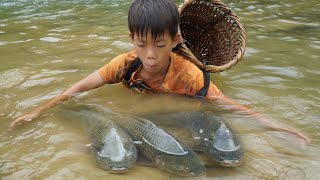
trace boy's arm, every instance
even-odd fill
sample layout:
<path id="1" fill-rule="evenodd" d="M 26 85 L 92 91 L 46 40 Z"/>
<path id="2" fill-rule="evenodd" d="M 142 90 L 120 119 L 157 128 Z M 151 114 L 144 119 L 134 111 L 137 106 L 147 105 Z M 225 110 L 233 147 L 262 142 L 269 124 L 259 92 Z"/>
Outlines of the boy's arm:
<path id="1" fill-rule="evenodd" d="M 223 96 L 218 97 L 216 100 L 217 103 L 223 106 L 228 106 L 228 108 L 235 110 L 244 114 L 248 116 L 250 116 L 257 120 L 262 124 L 274 130 L 281 131 L 285 131 L 300 137 L 304 139 L 306 142 L 310 143 L 311 141 L 309 138 L 302 133 L 289 128 L 282 127 L 277 124 L 276 124 L 261 114 L 249 108 L 238 104 L 232 100 L 222 95 Z"/>
<path id="2" fill-rule="evenodd" d="M 62 103 L 71 97 L 77 94 L 78 93 L 87 91 L 93 89 L 97 88 L 105 84 L 105 82 L 101 77 L 98 72 L 99 71 L 95 71 L 72 86 L 58 96 L 48 101 L 48 102 L 32 111 L 18 118 L 9 125 L 9 130 L 13 130 L 14 129 L 18 126 L 29 122 L 36 118 L 40 117 L 41 114 L 45 111 L 57 105 Z"/>
<path id="3" fill-rule="evenodd" d="M 276 123 L 275 123 L 266 117 L 259 113 L 247 107 L 240 105 L 231 99 L 223 95 L 223 94 L 211 81 L 206 95 L 206 99 L 210 101 L 215 102 L 220 106 L 222 106 L 231 110 L 235 111 L 240 114 L 243 114 L 254 119 L 258 121 L 263 125 L 274 130 L 279 131 L 285 131 L 292 134 L 297 136 L 303 139 L 307 142 L 311 142 L 311 140 L 306 136 L 300 132 L 297 131 L 293 129 L 287 128 L 284 127 Z M 194 82 L 197 83 L 196 87 L 203 87 L 203 76 L 198 76 L 196 81 Z"/>

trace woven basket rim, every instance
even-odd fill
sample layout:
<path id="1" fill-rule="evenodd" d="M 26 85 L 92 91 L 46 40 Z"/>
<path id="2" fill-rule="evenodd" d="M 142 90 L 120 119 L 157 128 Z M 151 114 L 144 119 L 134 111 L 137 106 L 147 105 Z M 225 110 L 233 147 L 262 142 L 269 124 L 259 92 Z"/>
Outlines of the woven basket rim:
<path id="1" fill-rule="evenodd" d="M 239 30 L 238 41 L 240 44 L 240 46 L 237 51 L 237 55 L 233 57 L 233 59 L 226 63 L 222 65 L 212 65 L 208 64 L 204 65 L 201 61 L 196 58 L 192 51 L 188 49 L 186 45 L 184 43 L 183 37 L 181 36 L 181 40 L 180 42 L 182 45 L 179 52 L 196 65 L 200 68 L 203 69 L 208 72 L 212 73 L 225 71 L 225 70 L 229 69 L 238 63 L 243 57 L 245 50 L 246 43 L 245 38 L 246 35 L 243 26 L 240 21 L 240 20 L 236 14 L 226 5 L 221 1 L 219 0 L 206 0 L 208 1 L 200 0 L 186 0 L 178 6 L 179 14 L 189 5 L 193 2 L 195 1 L 207 3 L 209 2 L 210 3 L 219 10 L 225 12 L 226 12 L 226 18 L 228 18 L 237 28 Z M 181 31 L 179 26 L 179 33 L 181 34 Z"/>

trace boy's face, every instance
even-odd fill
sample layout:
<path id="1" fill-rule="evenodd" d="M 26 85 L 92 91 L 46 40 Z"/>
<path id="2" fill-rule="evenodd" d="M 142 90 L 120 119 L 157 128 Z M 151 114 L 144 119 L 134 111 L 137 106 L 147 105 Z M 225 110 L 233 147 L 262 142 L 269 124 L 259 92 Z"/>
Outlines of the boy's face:
<path id="1" fill-rule="evenodd" d="M 149 73 L 155 73 L 160 72 L 167 68 L 168 66 L 169 60 L 172 50 L 178 43 L 180 39 L 180 34 L 178 34 L 173 40 L 171 37 L 168 32 L 165 32 L 163 36 L 159 36 L 156 40 L 153 40 L 150 30 L 144 37 L 139 37 L 138 34 L 134 34 L 134 38 L 132 39 L 132 34 L 130 34 L 130 36 L 132 40 L 136 51 L 143 64 L 143 70 L 144 70 Z"/>

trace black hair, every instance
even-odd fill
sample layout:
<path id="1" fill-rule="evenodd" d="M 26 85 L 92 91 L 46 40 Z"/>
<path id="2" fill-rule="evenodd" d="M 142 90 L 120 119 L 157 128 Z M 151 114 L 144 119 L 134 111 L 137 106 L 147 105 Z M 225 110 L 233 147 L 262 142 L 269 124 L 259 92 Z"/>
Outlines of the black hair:
<path id="1" fill-rule="evenodd" d="M 172 39 L 175 37 L 178 31 L 179 21 L 179 13 L 176 5 L 170 0 L 133 0 L 133 1 L 128 13 L 128 27 L 133 37 L 135 33 L 140 37 L 144 37 L 150 29 L 153 40 L 164 34 L 167 29 Z"/>

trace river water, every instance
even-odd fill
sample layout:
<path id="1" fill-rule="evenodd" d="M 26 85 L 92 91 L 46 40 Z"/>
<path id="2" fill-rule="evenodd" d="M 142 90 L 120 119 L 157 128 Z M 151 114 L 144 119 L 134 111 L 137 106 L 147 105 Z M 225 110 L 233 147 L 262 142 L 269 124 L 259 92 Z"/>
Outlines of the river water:
<path id="1" fill-rule="evenodd" d="M 98 178 L 115 179 L 181 179 L 154 167 L 137 165 L 128 173 L 120 175 L 109 174 L 96 166 L 89 155 L 77 148 L 88 143 L 77 120 L 65 120 L 63 115 L 58 110 L 75 102 L 71 101 L 46 113 L 43 117 L 12 132 L 7 131 L 8 125 L 16 118 L 57 95 L 83 77 L 102 66 L 118 54 L 129 51 L 132 47 L 128 34 L 127 23 L 127 11 L 131 1 L 117 0 L 72 0 L 68 1 L 50 0 L 0 0 L 0 7 L 0 140 L 0 178 L 5 179 L 94 179 Z M 229 1 L 225 1 L 240 18 L 247 33 L 247 44 L 245 56 L 241 62 L 228 71 L 211 75 L 213 81 L 222 91 L 228 97 L 263 114 L 276 122 L 298 130 L 307 135 L 312 141 L 310 145 L 303 144 L 293 136 L 282 132 L 274 132 L 260 126 L 244 117 L 213 107 L 239 134 L 245 150 L 244 160 L 241 166 L 236 168 L 226 168 L 208 164 L 208 174 L 202 179 L 319 179 L 320 159 L 319 155 L 320 135 L 320 35 L 319 2 L 314 0 Z M 75 100 L 104 105 L 112 110 L 128 112 L 145 112 L 190 108 L 192 104 L 170 98 L 146 97 L 132 93 L 119 84 L 106 86 L 78 96 Z M 182 0 L 175 1 L 178 5 Z"/>

